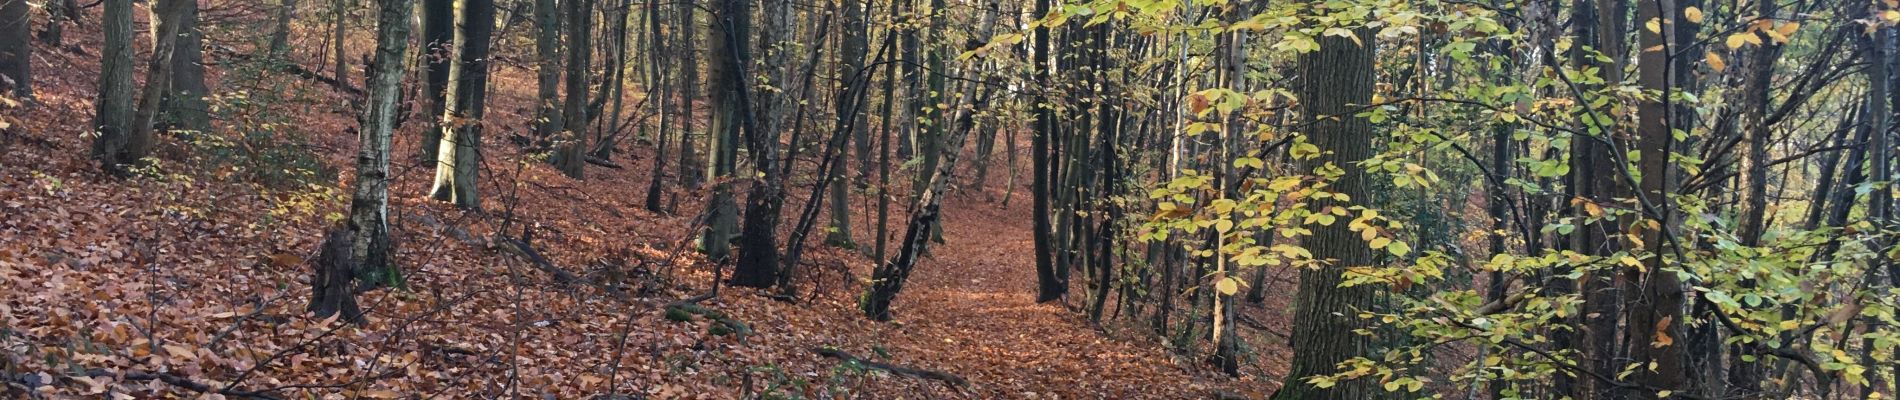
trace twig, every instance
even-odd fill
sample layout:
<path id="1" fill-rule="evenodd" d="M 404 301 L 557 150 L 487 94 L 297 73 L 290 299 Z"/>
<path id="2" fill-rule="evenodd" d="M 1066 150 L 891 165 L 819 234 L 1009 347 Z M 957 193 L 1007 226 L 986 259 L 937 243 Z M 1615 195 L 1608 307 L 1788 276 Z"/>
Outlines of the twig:
<path id="1" fill-rule="evenodd" d="M 892 364 L 868 360 L 857 357 L 838 349 L 826 347 L 812 348 L 812 351 L 824 357 L 835 358 L 851 363 L 860 365 L 867 368 L 886 371 L 898 375 L 942 381 L 954 387 L 964 387 L 970 383 L 965 378 L 949 373 L 905 367 Z"/>

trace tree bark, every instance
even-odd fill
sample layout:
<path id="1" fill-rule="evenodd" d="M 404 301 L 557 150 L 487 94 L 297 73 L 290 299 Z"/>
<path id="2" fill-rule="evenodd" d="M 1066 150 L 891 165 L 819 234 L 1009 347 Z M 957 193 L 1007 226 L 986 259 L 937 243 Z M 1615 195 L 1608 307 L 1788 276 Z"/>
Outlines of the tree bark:
<path id="1" fill-rule="evenodd" d="M 132 9 L 131 0 L 105 0 L 102 22 L 105 38 L 101 53 L 101 68 L 98 95 L 95 105 L 94 125 L 98 132 L 92 147 L 92 157 L 101 163 L 102 168 L 108 172 L 121 173 L 126 165 L 141 158 L 145 154 L 128 152 L 128 143 L 133 140 L 128 136 L 136 134 L 132 128 L 133 114 L 133 90 Z"/>
<path id="2" fill-rule="evenodd" d="M 172 58 L 170 89 L 162 102 L 160 116 L 165 123 L 187 131 L 202 132 L 210 129 L 209 105 L 205 98 L 209 93 L 205 80 L 205 69 L 203 63 L 203 32 L 198 22 L 199 7 L 195 1 L 185 1 L 180 16 L 174 20 L 179 24 L 177 40 Z M 160 21 L 161 25 L 173 21 Z M 161 26 L 158 31 L 166 30 Z"/>
<path id="3" fill-rule="evenodd" d="M 592 27 L 590 22 L 593 0 L 566 0 L 564 4 L 566 20 L 562 23 L 567 32 L 567 56 L 565 93 L 562 132 L 550 157 L 551 163 L 567 177 L 578 180 L 584 177 L 587 138 L 589 82 L 592 49 L 590 44 Z"/>
<path id="4" fill-rule="evenodd" d="M 1671 248 L 1666 239 L 1672 226 L 1669 201 L 1665 196 L 1673 190 L 1674 177 L 1669 157 L 1673 144 L 1671 106 L 1666 98 L 1645 97 L 1637 106 L 1637 150 L 1640 154 L 1640 196 L 1645 204 L 1640 228 L 1643 248 L 1648 258 L 1643 260 L 1644 268 L 1625 272 L 1629 280 L 1639 288 L 1639 293 L 1626 298 L 1627 320 L 1624 325 L 1629 330 L 1628 353 L 1633 363 L 1650 367 L 1640 368 L 1631 378 L 1647 390 L 1634 390 L 1633 397 L 1651 399 L 1658 398 L 1657 391 L 1687 389 L 1687 373 L 1684 367 L 1687 360 L 1685 333 L 1689 322 L 1684 319 L 1685 294 L 1683 284 L 1675 272 L 1664 270 L 1664 252 Z M 1639 29 L 1638 37 L 1638 85 L 1647 90 L 1670 94 L 1672 70 L 1670 55 L 1680 43 L 1673 37 L 1681 11 L 1674 0 L 1644 0 L 1637 5 L 1637 21 L 1661 21 L 1661 30 Z"/>
<path id="5" fill-rule="evenodd" d="M 713 17 L 714 21 L 706 50 L 709 56 L 712 112 L 709 147 L 709 174 L 716 181 L 708 207 L 709 213 L 707 232 L 700 238 L 700 248 L 713 260 L 724 260 L 730 255 L 730 243 L 737 229 L 737 207 L 732 190 L 738 148 L 745 112 L 741 98 L 746 82 L 740 81 L 738 68 L 742 66 L 741 53 L 749 52 L 750 18 L 749 2 L 742 0 L 718 0 L 715 4 Z"/>
<path id="6" fill-rule="evenodd" d="M 1341 361 L 1378 354 L 1367 338 L 1349 333 L 1369 325 L 1355 314 L 1370 308 L 1381 290 L 1370 285 L 1340 287 L 1346 268 L 1370 266 L 1375 262 L 1369 246 L 1344 224 L 1312 227 L 1312 234 L 1301 238 L 1301 246 L 1312 252 L 1314 259 L 1328 262 L 1325 266 L 1302 270 L 1295 306 L 1291 347 L 1295 350 L 1283 388 L 1272 397 L 1276 399 L 1372 399 L 1386 396 L 1374 380 L 1362 379 L 1340 382 L 1330 388 L 1320 388 L 1308 382 L 1307 377 L 1333 373 Z M 1355 115 L 1357 107 L 1371 103 L 1374 80 L 1374 52 L 1376 36 L 1363 29 L 1355 32 L 1364 43 L 1332 35 L 1319 39 L 1319 50 L 1299 55 L 1296 92 L 1301 100 L 1299 113 L 1310 125 L 1305 135 L 1323 154 L 1305 163 L 1306 172 L 1329 164 L 1346 172 L 1330 185 L 1332 190 L 1358 200 L 1370 199 L 1366 171 L 1357 163 L 1373 155 L 1373 129 L 1368 119 Z M 1331 206 L 1347 206 L 1331 200 L 1317 200 L 1308 208 L 1317 212 Z"/>
<path id="7" fill-rule="evenodd" d="M 288 43 L 291 23 L 294 18 L 298 0 L 278 0 L 273 31 L 267 48 L 269 58 L 276 61 L 284 61 L 288 50 Z"/>
<path id="8" fill-rule="evenodd" d="M 698 45 L 696 45 L 698 24 L 694 17 L 698 7 L 683 7 L 678 12 L 679 37 L 677 51 L 682 54 L 678 70 L 681 79 L 679 108 L 680 134 L 678 149 L 679 153 L 679 183 L 684 187 L 690 189 L 698 189 L 704 178 L 701 169 L 691 167 L 699 164 L 695 150 L 693 127 L 695 103 L 698 97 L 699 81 Z"/>
<path id="9" fill-rule="evenodd" d="M 1052 258 L 1050 207 L 1050 136 L 1054 133 L 1055 115 L 1049 107 L 1045 91 L 1051 84 L 1048 62 L 1051 57 L 1050 28 L 1039 24 L 1034 30 L 1033 50 L 1031 61 L 1036 83 L 1031 106 L 1036 111 L 1035 132 L 1031 137 L 1033 217 L 1032 228 L 1038 283 L 1037 302 L 1047 302 L 1059 299 L 1068 291 L 1067 282 L 1061 279 Z M 1033 15 L 1047 15 L 1050 9 L 1050 0 L 1036 0 Z"/>
<path id="10" fill-rule="evenodd" d="M 448 106 L 447 92 L 450 84 L 450 74 L 455 58 L 455 32 L 454 0 L 422 0 L 422 50 L 425 73 L 424 93 L 426 110 L 431 122 L 430 126 L 423 130 L 423 137 L 420 143 L 420 158 L 424 163 L 437 161 L 444 127 L 440 117 L 445 116 Z"/>
<path id="11" fill-rule="evenodd" d="M 441 129 L 434 186 L 431 192 L 432 199 L 452 202 L 461 209 L 480 209 L 480 200 L 477 183 L 478 167 L 481 159 L 480 146 L 484 121 L 490 47 L 490 36 L 494 23 L 494 0 L 458 0 L 462 3 L 456 9 L 455 19 L 457 24 L 452 41 L 457 62 L 451 65 L 447 81 L 453 84 L 445 94 L 446 106 L 443 114 L 439 116 Z"/>
<path id="12" fill-rule="evenodd" d="M 665 58 L 671 48 L 661 21 L 662 15 L 659 3 L 648 3 L 647 8 L 648 34 L 650 38 L 648 67 L 652 82 L 658 86 L 648 88 L 651 93 L 649 99 L 658 99 L 655 107 L 659 127 L 655 137 L 656 151 L 653 161 L 652 173 L 644 201 L 644 208 L 651 212 L 658 213 L 662 212 L 662 189 L 668 158 L 668 132 L 670 128 L 670 118 L 675 114 L 672 88 L 675 82 Z M 684 163 L 679 169 L 683 172 L 690 169 Z M 680 7 L 678 12 L 682 12 L 691 7 Z M 683 137 L 688 129 L 682 129 Z"/>
<path id="13" fill-rule="evenodd" d="M 26 99 L 33 98 L 31 66 L 33 56 L 30 35 L 30 6 L 27 0 L 0 0 L 0 88 L 13 96 Z M 48 23 L 55 27 L 60 24 L 56 19 Z M 48 10 L 57 10 L 57 8 L 49 5 Z"/>
<path id="14" fill-rule="evenodd" d="M 537 109 L 535 117 L 535 135 L 538 146 L 545 146 L 547 140 L 563 127 L 559 95 L 561 67 L 561 14 L 557 0 L 535 0 L 534 17 L 537 30 L 535 34 L 537 83 Z"/>
<path id="15" fill-rule="evenodd" d="M 356 177 L 351 204 L 349 226 L 355 235 L 351 253 L 362 271 L 359 275 L 374 284 L 400 286 L 401 274 L 390 259 L 392 246 L 389 236 L 387 212 L 390 146 L 405 67 L 403 58 L 407 51 L 410 30 L 409 17 L 413 4 L 399 0 L 379 0 L 374 72 L 367 83 L 369 94 L 359 130 L 359 148 L 356 160 Z"/>

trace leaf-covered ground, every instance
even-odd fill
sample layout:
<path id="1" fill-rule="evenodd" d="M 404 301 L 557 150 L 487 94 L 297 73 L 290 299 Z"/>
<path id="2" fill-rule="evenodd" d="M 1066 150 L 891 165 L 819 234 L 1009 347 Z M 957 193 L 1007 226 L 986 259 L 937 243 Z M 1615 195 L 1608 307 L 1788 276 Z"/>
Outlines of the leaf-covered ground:
<path id="1" fill-rule="evenodd" d="M 488 398 L 510 396 L 576 399 L 618 394 L 636 398 L 732 398 L 773 395 L 825 398 L 1153 398 L 1259 397 L 1273 389 L 1285 350 L 1269 329 L 1284 332 L 1282 311 L 1252 310 L 1248 333 L 1257 359 L 1240 378 L 1228 378 L 1170 350 L 1127 321 L 1096 327 L 1060 303 L 1036 304 L 1027 204 L 996 205 L 1007 187 L 966 188 L 946 204 L 946 243 L 934 248 L 896 303 L 894 323 L 871 323 L 855 310 L 855 299 L 871 266 L 863 255 L 811 241 L 796 303 L 774 300 L 759 291 L 726 289 L 699 304 L 750 328 L 746 335 L 702 315 L 667 315 L 664 305 L 703 293 L 711 286 L 715 266 L 693 252 L 688 238 L 705 191 L 669 190 L 665 200 L 674 213 L 655 214 L 641 208 L 653 163 L 650 143 L 628 141 L 615 161 L 627 169 L 589 168 L 586 181 L 571 180 L 523 155 L 507 138 L 522 131 L 534 95 L 531 72 L 502 56 L 492 86 L 482 180 L 483 212 L 464 212 L 424 198 L 434 171 L 415 160 L 422 120 L 414 117 L 397 133 L 391 208 L 399 261 L 409 286 L 362 295 L 370 320 L 362 326 L 312 319 L 304 311 L 310 265 L 323 232 L 345 209 L 355 137 L 349 99 L 322 86 L 283 74 L 213 66 L 224 135 L 165 136 L 156 168 L 135 180 L 104 176 L 86 156 L 100 40 L 96 25 L 68 31 L 70 49 L 40 49 L 35 58 L 37 98 L 34 104 L 0 108 L 10 126 L 0 144 L 0 374 L 0 395 L 15 398 Z M 828 346 L 871 360 L 962 376 L 967 387 L 855 368 L 811 351 Z M 534 247 L 584 283 L 564 283 L 493 243 L 504 224 L 511 237 L 532 226 Z M 854 235 L 867 247 L 871 241 L 872 203 L 854 195 Z M 314 154 L 315 174 L 299 179 L 294 158 L 283 154 Z M 800 173 L 788 211 L 803 206 L 811 178 Z M 904 200 L 898 199 L 891 226 L 901 230 Z"/>

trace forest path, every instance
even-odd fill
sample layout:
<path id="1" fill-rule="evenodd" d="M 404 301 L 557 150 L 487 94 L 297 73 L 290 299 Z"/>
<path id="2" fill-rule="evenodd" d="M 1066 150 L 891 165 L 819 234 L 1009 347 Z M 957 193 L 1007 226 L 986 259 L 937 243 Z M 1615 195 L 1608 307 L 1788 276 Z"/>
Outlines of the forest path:
<path id="1" fill-rule="evenodd" d="M 1206 375 L 1205 369 L 1182 365 L 1156 343 L 1116 339 L 1092 326 L 1082 314 L 1069 310 L 1061 302 L 1035 303 L 1036 281 L 1028 204 L 1019 202 L 1005 209 L 982 194 L 966 193 L 950 198 L 946 205 L 945 243 L 932 248 L 933 257 L 922 260 L 895 306 L 895 319 L 879 338 L 893 348 L 895 358 L 942 366 L 973 381 L 972 398 L 1049 398 L 1087 394 L 1084 398 L 1202 398 L 1216 386 L 1259 387 L 1263 385 Z M 1079 302 L 1085 292 L 1078 285 L 1068 301 Z"/>

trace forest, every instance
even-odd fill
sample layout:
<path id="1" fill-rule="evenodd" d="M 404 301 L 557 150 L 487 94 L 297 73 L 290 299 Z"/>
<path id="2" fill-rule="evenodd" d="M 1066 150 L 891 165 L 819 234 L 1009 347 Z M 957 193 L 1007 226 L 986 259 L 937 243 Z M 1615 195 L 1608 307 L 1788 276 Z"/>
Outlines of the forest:
<path id="1" fill-rule="evenodd" d="M 24 399 L 1003 399 L 1893 399 L 1900 395 L 1900 261 L 1895 130 L 1900 104 L 1900 0 L 0 0 L 0 397 Z"/>

